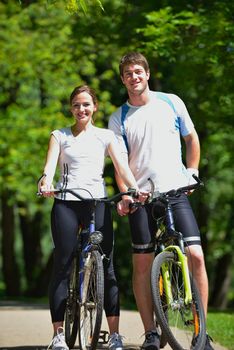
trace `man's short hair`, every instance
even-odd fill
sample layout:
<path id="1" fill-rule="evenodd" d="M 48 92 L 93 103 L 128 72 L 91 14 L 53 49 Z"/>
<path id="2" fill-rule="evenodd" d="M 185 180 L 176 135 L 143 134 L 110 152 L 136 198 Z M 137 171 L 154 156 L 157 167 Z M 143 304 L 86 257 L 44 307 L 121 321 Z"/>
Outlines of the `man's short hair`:
<path id="1" fill-rule="evenodd" d="M 129 52 L 121 58 L 119 66 L 119 71 L 121 76 L 123 76 L 124 67 L 127 66 L 134 64 L 137 64 L 142 66 L 145 70 L 147 73 L 149 70 L 149 65 L 147 60 L 143 54 L 136 52 Z"/>

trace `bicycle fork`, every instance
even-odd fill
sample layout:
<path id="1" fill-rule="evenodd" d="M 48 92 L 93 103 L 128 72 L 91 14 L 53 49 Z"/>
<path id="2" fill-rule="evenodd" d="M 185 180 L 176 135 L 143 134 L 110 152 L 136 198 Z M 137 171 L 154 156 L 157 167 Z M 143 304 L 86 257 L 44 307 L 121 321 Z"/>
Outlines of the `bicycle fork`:
<path id="1" fill-rule="evenodd" d="M 179 247 L 175 246 L 168 246 L 165 250 L 165 251 L 169 251 L 174 253 L 177 257 L 177 263 L 181 268 L 184 283 L 185 293 L 185 305 L 187 305 L 192 302 L 192 294 L 189 275 L 189 271 L 187 262 L 187 258 L 182 252 Z M 173 301 L 172 289 L 168 264 L 164 264 L 162 267 L 162 275 L 164 288 L 167 301 L 168 304 L 171 304 Z"/>
<path id="2" fill-rule="evenodd" d="M 184 253 L 184 246 L 182 236 L 179 242 L 179 246 L 171 245 L 164 248 L 164 252 L 165 251 L 173 252 L 175 255 L 177 260 L 177 264 L 180 266 L 184 283 L 185 292 L 185 296 L 184 300 L 186 306 L 187 305 L 192 302 L 192 294 L 190 281 L 188 265 L 187 261 L 187 257 Z M 170 278 L 170 274 L 168 264 L 163 264 L 162 269 L 163 286 L 164 286 L 167 303 L 171 305 L 173 302 L 172 287 Z M 175 232 L 175 228 L 171 205 L 168 202 L 166 217 L 166 226 L 169 231 Z"/>

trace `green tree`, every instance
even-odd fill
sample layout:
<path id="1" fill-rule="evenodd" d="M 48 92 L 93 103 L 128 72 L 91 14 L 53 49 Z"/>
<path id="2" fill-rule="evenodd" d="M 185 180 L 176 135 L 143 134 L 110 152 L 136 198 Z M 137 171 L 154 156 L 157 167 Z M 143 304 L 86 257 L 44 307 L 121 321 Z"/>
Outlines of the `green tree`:
<path id="1" fill-rule="evenodd" d="M 0 199 L 2 210 L 0 229 L 4 287 L 7 295 L 24 294 L 46 294 L 50 265 L 51 247 L 49 231 L 49 214 L 52 202 L 36 198 L 36 181 L 42 170 L 49 137 L 51 130 L 69 124 L 68 96 L 73 87 L 82 83 L 88 83 L 97 91 L 100 107 L 96 124 L 106 127 L 110 113 L 126 99 L 126 93 L 119 78 L 118 65 L 120 57 L 129 50 L 141 50 L 149 58 L 151 69 L 151 86 L 156 89 L 176 93 L 184 99 L 201 138 L 202 154 L 200 171 L 206 189 L 192 196 L 194 206 L 202 232 L 211 288 L 211 302 L 214 294 L 219 307 L 226 307 L 228 300 L 228 291 L 233 273 L 232 265 L 233 235 L 233 156 L 231 138 L 233 127 L 232 103 L 233 99 L 232 69 L 233 63 L 233 4 L 223 0 L 209 2 L 176 0 L 148 1 L 144 3 L 140 1 L 106 0 L 101 1 L 102 9 L 98 1 L 85 1 L 87 11 L 79 5 L 78 10 L 71 7 L 69 13 L 66 6 L 73 1 L 21 1 L 12 0 L 0 3 L 0 67 L 1 71 L 0 82 L 0 131 L 1 135 L 0 154 Z M 131 257 L 128 221 L 115 215 L 116 241 L 116 260 L 121 288 L 128 301 L 132 300 L 130 261 Z M 108 161 L 105 174 L 110 194 L 116 191 L 112 165 Z M 226 281 L 220 289 L 219 277 Z M 217 265 L 214 269 L 214 258 Z"/>

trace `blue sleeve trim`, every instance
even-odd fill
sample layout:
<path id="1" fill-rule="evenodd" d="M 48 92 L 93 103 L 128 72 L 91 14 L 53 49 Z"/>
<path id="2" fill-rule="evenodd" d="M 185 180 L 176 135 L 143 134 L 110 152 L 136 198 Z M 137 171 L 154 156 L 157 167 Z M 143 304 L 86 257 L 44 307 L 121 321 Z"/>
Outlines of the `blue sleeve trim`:
<path id="1" fill-rule="evenodd" d="M 164 93 L 160 92 L 156 92 L 157 97 L 165 102 L 171 107 L 174 112 L 176 117 L 175 120 L 175 126 L 176 130 L 181 130 L 180 119 L 180 118 L 174 106 L 174 105 L 168 96 Z"/>
<path id="2" fill-rule="evenodd" d="M 121 133 L 126 147 L 128 152 L 129 152 L 129 148 L 127 138 L 126 132 L 124 124 L 124 122 L 126 118 L 126 116 L 130 107 L 125 103 L 126 104 L 122 105 L 121 112 Z"/>

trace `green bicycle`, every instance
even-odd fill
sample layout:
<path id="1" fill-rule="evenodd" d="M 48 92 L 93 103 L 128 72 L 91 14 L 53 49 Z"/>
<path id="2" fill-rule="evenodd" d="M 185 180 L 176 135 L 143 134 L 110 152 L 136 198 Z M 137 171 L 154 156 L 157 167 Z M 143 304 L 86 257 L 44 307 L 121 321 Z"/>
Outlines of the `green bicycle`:
<path id="1" fill-rule="evenodd" d="M 183 235 L 175 230 L 173 214 L 169 200 L 170 196 L 178 196 L 181 194 L 195 189 L 202 185 L 200 180 L 196 177 L 196 184 L 170 191 L 166 193 L 157 193 L 152 196 L 151 202 L 159 202 L 164 205 L 165 211 L 163 218 L 159 219 L 163 225 L 157 239 L 157 252 L 152 266 L 151 275 L 151 287 L 155 310 L 156 319 L 162 331 L 161 347 L 165 346 L 167 341 L 174 350 L 200 350 L 204 348 L 206 337 L 206 325 L 203 307 L 199 292 L 191 272 L 189 272 L 185 247 L 184 248 Z"/>

